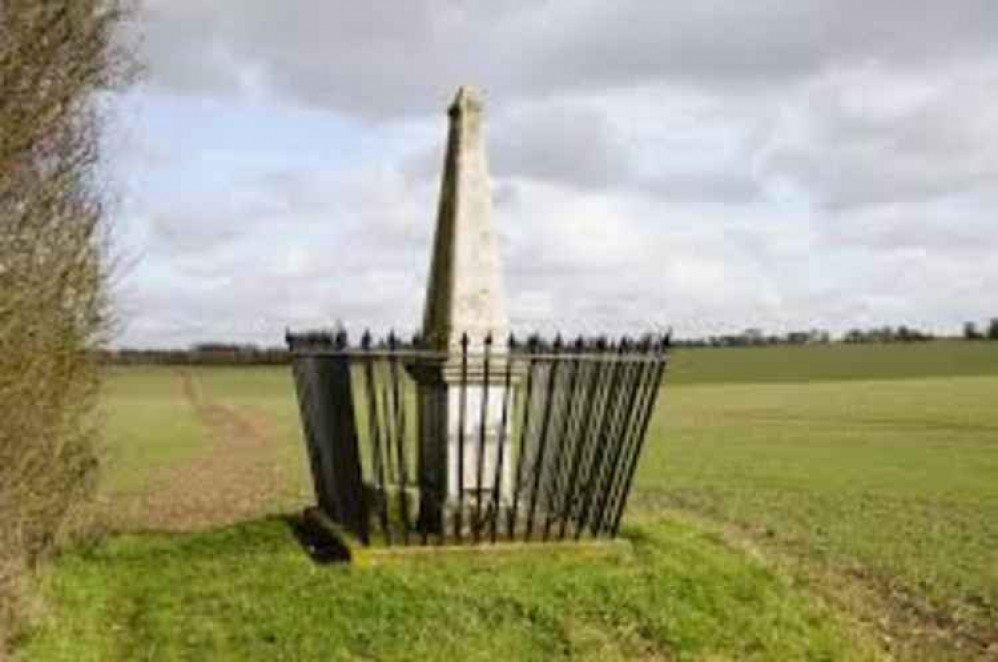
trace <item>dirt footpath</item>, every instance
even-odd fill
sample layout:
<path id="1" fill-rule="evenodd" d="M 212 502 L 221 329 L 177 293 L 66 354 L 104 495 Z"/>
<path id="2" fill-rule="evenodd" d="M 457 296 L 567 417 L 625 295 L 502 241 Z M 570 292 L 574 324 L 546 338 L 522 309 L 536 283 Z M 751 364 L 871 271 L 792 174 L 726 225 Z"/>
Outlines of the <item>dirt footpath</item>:
<path id="1" fill-rule="evenodd" d="M 272 423 L 263 412 L 246 407 L 223 405 L 208 398 L 190 370 L 182 370 L 177 373 L 186 402 L 195 412 L 207 435 L 208 449 L 189 461 L 174 465 L 155 473 L 147 490 L 138 495 L 127 497 L 129 504 L 114 504 L 118 513 L 112 517 L 115 527 L 183 531 L 208 528 L 260 516 L 274 510 L 276 502 L 291 490 L 287 473 L 278 461 L 279 447 Z"/>

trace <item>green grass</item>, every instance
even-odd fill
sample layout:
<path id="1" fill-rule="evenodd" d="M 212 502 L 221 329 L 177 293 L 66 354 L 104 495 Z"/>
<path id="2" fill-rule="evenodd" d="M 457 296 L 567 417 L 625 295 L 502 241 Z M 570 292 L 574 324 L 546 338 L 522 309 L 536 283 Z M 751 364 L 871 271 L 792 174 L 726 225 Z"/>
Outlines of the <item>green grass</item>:
<path id="1" fill-rule="evenodd" d="M 777 346 L 738 348 L 679 348 L 674 352 L 669 373 L 669 384 L 717 383 L 772 383 L 859 380 L 998 375 L 998 343 L 945 340 L 927 343 L 901 344 L 888 344 Z"/>
<path id="2" fill-rule="evenodd" d="M 64 557 L 46 589 L 60 608 L 59 615 L 24 648 L 25 659 L 76 662 L 116 660 L 553 660 L 876 660 L 873 640 L 855 636 L 841 616 L 754 561 L 696 529 L 674 522 L 630 528 L 634 554 L 607 558 L 567 555 L 548 558 L 528 553 L 496 557 L 446 558 L 368 569 L 317 566 L 302 554 L 283 521 L 274 519 L 180 537 L 158 535 L 125 536 L 91 551 L 81 551 Z"/>
<path id="3" fill-rule="evenodd" d="M 772 541 L 805 553 L 813 560 L 843 568 L 858 568 L 883 584 L 901 587 L 930 599 L 937 608 L 984 623 L 998 617 L 998 407 L 998 377 L 963 377 L 841 383 L 693 386 L 666 389 L 663 406 L 651 429 L 648 449 L 639 475 L 636 507 L 653 508 L 662 505 L 693 511 L 709 518 L 739 524 Z"/>
<path id="4" fill-rule="evenodd" d="M 179 464 L 205 451 L 207 447 L 205 432 L 186 401 L 175 369 L 167 367 L 130 367 L 111 369 L 105 390 L 105 406 L 101 409 L 106 422 L 105 440 L 107 452 L 104 490 L 112 495 L 121 495 L 141 491 L 157 468 Z"/>
<path id="5" fill-rule="evenodd" d="M 862 659 L 870 652 L 868 636 L 841 614 L 852 610 L 895 638 L 908 638 L 891 650 L 903 660 L 977 659 L 998 633 L 998 343 L 945 342 L 925 344 L 677 350 L 650 433 L 628 518 L 639 553 L 630 563 L 569 563 L 531 559 L 516 563 L 450 560 L 438 565 L 362 571 L 313 566 L 290 539 L 283 523 L 271 520 L 190 536 L 129 536 L 61 558 L 48 582 L 52 618 L 29 639 L 27 660 L 62 659 L 431 659 L 472 657 L 520 659 L 645 657 L 671 659 Z M 109 389 L 111 484 L 141 487 L 142 472 L 178 465 L 202 451 L 204 433 L 181 398 L 175 371 L 138 368 L 115 371 Z M 290 375 L 286 368 L 205 368 L 192 371 L 205 396 L 231 407 L 264 413 L 280 445 L 277 458 L 305 495 L 308 483 Z M 762 551 L 764 563 L 734 550 L 706 531 L 722 531 L 730 540 Z M 914 610 L 914 626 L 897 629 L 892 622 Z"/>

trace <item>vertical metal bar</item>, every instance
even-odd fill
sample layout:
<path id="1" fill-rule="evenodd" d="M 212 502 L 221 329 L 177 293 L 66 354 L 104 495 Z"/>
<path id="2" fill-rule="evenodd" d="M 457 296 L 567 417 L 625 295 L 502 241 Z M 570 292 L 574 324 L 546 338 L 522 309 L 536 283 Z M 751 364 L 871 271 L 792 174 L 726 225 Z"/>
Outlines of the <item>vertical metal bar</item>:
<path id="1" fill-rule="evenodd" d="M 605 451 L 608 427 L 613 418 L 616 400 L 615 396 L 621 370 L 620 347 L 615 355 L 611 357 L 612 366 L 611 371 L 610 384 L 606 394 L 598 432 L 596 433 L 594 454 L 589 468 L 587 486 L 577 525 L 575 538 L 579 540 L 589 518 L 590 511 L 596 491 L 595 483 L 599 482 L 603 469 L 603 459 Z"/>
<path id="2" fill-rule="evenodd" d="M 589 426 L 595 407 L 595 398 L 603 369 L 604 363 L 597 359 L 587 359 L 587 374 L 588 388 L 582 400 L 581 419 L 579 424 L 575 447 L 569 472 L 568 483 L 565 493 L 565 500 L 559 532 L 559 538 L 565 538 L 567 527 L 576 498 L 577 482 L 579 471 L 586 448 L 586 439 L 588 438 Z M 597 352 L 602 352 L 602 347 L 597 346 Z"/>
<path id="3" fill-rule="evenodd" d="M 519 499 L 522 488 L 522 473 L 530 429 L 530 413 L 532 406 L 533 377 L 535 366 L 535 361 L 532 354 L 537 347 L 531 339 L 526 347 L 527 379 L 525 390 L 524 411 L 522 425 L 520 432 L 520 441 L 513 494 L 513 501 L 508 520 L 508 532 L 510 540 L 515 539 L 515 530 L 518 511 Z"/>
<path id="4" fill-rule="evenodd" d="M 431 421 L 432 413 L 435 408 L 423 400 L 426 396 L 418 383 L 413 385 L 414 389 L 415 408 L 414 417 L 416 476 L 414 481 L 418 497 L 418 515 L 417 526 L 421 532 L 421 545 L 428 546 L 430 526 L 427 521 L 430 508 L 426 506 L 430 490 L 426 480 L 426 475 L 423 464 L 427 459 L 424 455 L 424 444 L 428 435 L 427 428 L 432 425 Z M 418 350 L 419 337 L 414 335 L 412 342 L 413 349 Z M 410 363 L 408 367 L 412 368 L 414 364 Z"/>
<path id="5" fill-rule="evenodd" d="M 348 356 L 344 350 L 347 340 L 345 334 L 338 334 L 335 339 L 323 340 L 323 349 L 332 350 L 320 356 L 313 353 L 307 358 L 304 365 L 309 383 L 308 423 L 306 427 L 313 437 L 308 440 L 316 451 L 322 476 L 321 485 L 324 494 L 319 503 L 328 516 L 364 540 L 366 532 L 363 522 L 365 515 L 365 504 L 360 487 L 362 482 L 355 414 L 350 379 Z"/>
<path id="6" fill-rule="evenodd" d="M 606 353 L 615 351 L 612 343 L 608 344 L 603 337 L 596 342 L 597 352 L 593 360 L 599 365 L 594 390 L 591 421 L 587 421 L 579 469 L 578 489 L 573 501 L 570 521 L 575 528 L 575 535 L 583 525 L 579 520 L 591 486 L 594 460 L 600 443 L 599 436 L 610 395 L 613 356 Z"/>
<path id="7" fill-rule="evenodd" d="M 622 497 L 623 490 L 633 458 L 639 432 L 646 408 L 652 395 L 652 390 L 649 386 L 654 379 L 658 362 L 651 354 L 652 346 L 650 341 L 645 340 L 638 344 L 635 359 L 640 367 L 636 378 L 634 402 L 631 413 L 623 433 L 623 456 L 620 463 L 620 470 L 615 474 L 610 489 L 610 501 L 607 507 L 607 518 L 603 525 L 603 532 L 612 531 L 613 521 Z"/>
<path id="8" fill-rule="evenodd" d="M 634 361 L 632 345 L 627 338 L 622 338 L 621 345 L 624 368 L 623 384 L 617 403 L 615 415 L 607 441 L 611 445 L 609 461 L 600 483 L 597 505 L 591 524 L 591 533 L 596 537 L 600 533 L 616 475 L 618 471 L 625 440 L 624 432 L 630 417 L 634 410 L 634 397 L 640 365 Z"/>
<path id="9" fill-rule="evenodd" d="M 390 414 L 390 394 L 387 362 L 382 358 L 377 361 L 376 371 L 381 389 L 380 398 L 377 403 L 378 421 L 384 441 L 387 479 L 389 484 L 396 484 L 398 480 L 398 474 L 395 468 L 394 455 L 391 447 L 394 434 Z"/>
<path id="10" fill-rule="evenodd" d="M 558 486 L 563 472 L 560 460 L 564 441 L 563 427 L 570 415 L 570 394 L 567 387 L 572 378 L 572 360 L 564 354 L 554 360 L 559 366 L 550 405 L 551 411 L 546 457 L 542 468 L 542 483 L 538 497 L 544 505 L 542 533 L 542 539 L 546 540 L 550 533 L 549 519 L 560 512 L 560 495 Z"/>
<path id="11" fill-rule="evenodd" d="M 641 449 L 648 424 L 644 422 L 647 417 L 649 422 L 655 415 L 655 408 L 658 401 L 658 395 L 661 385 L 660 360 L 656 358 L 648 361 L 645 371 L 646 375 L 645 382 L 643 386 L 644 399 L 635 421 L 628 447 L 627 456 L 614 499 L 607 525 L 611 536 L 616 535 L 616 525 L 618 514 L 622 511 L 631 487 L 631 477 L 635 470 L 641 455 Z"/>
<path id="12" fill-rule="evenodd" d="M 488 333 L 484 341 L 483 368 L 483 382 L 481 394 L 481 399 L 479 433 L 479 440 L 476 461 L 476 496 L 475 515 L 473 525 L 474 542 L 479 542 L 480 538 L 484 461 L 486 441 L 490 372 L 490 360 L 491 346 L 493 341 L 491 333 Z"/>
<path id="13" fill-rule="evenodd" d="M 338 347 L 342 352 L 333 361 L 330 384 L 334 400 L 331 415 L 335 432 L 331 440 L 335 445 L 335 469 L 341 501 L 345 506 L 346 523 L 366 546 L 369 542 L 369 529 L 367 499 L 363 486 L 362 467 L 352 385 L 350 356 L 347 350 L 347 339 L 344 331 L 339 337 Z"/>
<path id="14" fill-rule="evenodd" d="M 431 535 L 439 546 L 444 544 L 448 536 L 447 507 L 449 460 L 448 400 L 451 390 L 448 381 L 447 368 L 450 355 L 446 353 L 421 352 L 413 356 L 410 371 L 417 383 L 419 430 L 418 448 L 419 468 L 418 474 L 419 504 L 418 526 L 422 533 L 423 544 L 428 544 Z"/>
<path id="15" fill-rule="evenodd" d="M 666 356 L 662 354 L 666 341 L 660 341 L 656 350 L 656 357 L 657 363 L 653 379 L 649 385 L 651 393 L 647 403 L 639 429 L 638 436 L 628 471 L 622 494 L 609 536 L 613 537 L 617 535 L 630 490 L 632 485 L 641 451 L 646 439 L 649 424 L 657 403 L 661 388 L 661 381 L 665 371 L 667 362 Z"/>
<path id="16" fill-rule="evenodd" d="M 430 486 L 424 462 L 428 462 L 427 452 L 433 432 L 433 419 L 436 407 L 427 394 L 428 388 L 419 383 L 418 377 L 412 386 L 415 406 L 414 419 L 416 474 L 415 485 L 418 497 L 418 525 L 421 535 L 421 545 L 429 545 L 429 534 L 432 527 L 430 523 L 430 512 L 437 512 L 428 502 L 432 497 L 433 491 Z M 411 375 L 420 374 L 419 357 L 414 353 L 406 367 Z M 421 340 L 417 334 L 412 337 L 412 347 L 415 353 L 419 351 Z"/>
<path id="17" fill-rule="evenodd" d="M 591 525 L 594 535 L 598 536 L 609 531 L 609 522 L 613 514 L 622 474 L 628 465 L 632 431 L 643 410 L 645 391 L 642 387 L 645 381 L 646 365 L 632 353 L 628 358 L 630 369 L 627 379 L 628 395 L 619 415 L 617 428 L 614 434 L 615 445 L 605 488 L 602 493 L 603 503 L 602 508 L 598 509 Z"/>
<path id="18" fill-rule="evenodd" d="M 587 353 L 585 341 L 580 337 L 575 343 L 579 347 L 578 356 L 578 378 L 575 390 L 574 403 L 571 416 L 566 433 L 568 437 L 567 456 L 559 470 L 561 474 L 561 483 L 564 487 L 561 508 L 563 513 L 565 506 L 564 502 L 571 500 L 569 485 L 574 460 L 585 439 L 585 431 L 582 427 L 582 423 L 586 416 L 586 398 L 594 366 L 591 356 Z"/>
<path id="19" fill-rule="evenodd" d="M 579 353 L 583 350 L 581 338 L 575 343 L 573 355 L 567 360 L 570 373 L 568 389 L 564 397 L 564 406 L 560 421 L 559 431 L 556 435 L 556 445 L 553 458 L 553 475 L 549 485 L 548 496 L 549 509 L 545 520 L 543 532 L 543 540 L 548 540 L 553 520 L 563 512 L 562 503 L 557 502 L 558 498 L 566 499 L 563 489 L 563 483 L 566 446 L 570 444 L 569 427 L 576 402 L 576 394 L 579 372 L 581 366 Z"/>
<path id="20" fill-rule="evenodd" d="M 538 453 L 535 461 L 533 481 L 530 498 L 530 503 L 525 538 L 529 540 L 532 534 L 534 520 L 538 503 L 538 499 L 542 476 L 546 474 L 544 464 L 551 414 L 553 407 L 553 398 L 558 369 L 560 360 L 558 354 L 561 348 L 561 339 L 559 335 L 555 341 L 550 366 L 544 406 L 544 412 L 538 445 Z"/>
<path id="21" fill-rule="evenodd" d="M 368 405 L 368 416 L 369 431 L 372 447 L 372 465 L 375 470 L 380 491 L 379 500 L 379 512 L 382 528 L 388 545 L 392 545 L 392 538 L 389 524 L 388 509 L 388 495 L 384 463 L 380 438 L 380 427 L 378 421 L 377 400 L 373 365 L 374 357 L 369 354 L 371 339 L 369 332 L 365 332 L 362 342 L 362 348 L 367 354 L 364 358 L 364 371 Z"/>
<path id="22" fill-rule="evenodd" d="M 397 401 L 399 414 L 398 423 L 400 442 L 400 465 L 402 469 L 402 491 L 404 498 L 403 518 L 406 528 L 406 540 L 408 540 L 408 530 L 413 527 L 411 510 L 412 502 L 408 487 L 408 482 L 410 478 L 407 451 L 408 439 L 406 409 L 406 387 L 403 373 L 398 370 L 396 352 L 396 368 L 398 372 L 397 387 L 399 394 Z M 413 430 L 414 435 L 419 431 Z"/>
<path id="23" fill-rule="evenodd" d="M 633 383 L 634 365 L 629 356 L 631 346 L 629 340 L 625 337 L 620 340 L 619 356 L 621 363 L 619 376 L 612 405 L 611 416 L 604 440 L 604 455 L 595 491 L 589 523 L 590 533 L 594 536 L 598 535 L 599 525 L 602 520 L 611 483 L 620 455 L 622 437 L 621 432 L 633 395 L 631 387 Z"/>
<path id="24" fill-rule="evenodd" d="M 439 519 L 437 529 L 438 533 L 437 540 L 438 545 L 443 545 L 447 539 L 447 530 L 446 511 L 448 504 L 450 461 L 450 430 L 449 426 L 450 408 L 449 400 L 451 388 L 442 374 L 440 381 L 435 384 L 435 396 L 436 402 L 433 408 L 436 439 L 435 447 L 435 460 L 438 464 L 440 484 L 434 495 L 435 501 L 435 514 Z M 442 367 L 447 364 L 443 362 Z"/>
<path id="25" fill-rule="evenodd" d="M 463 517 L 464 475 L 465 420 L 466 419 L 468 363 L 468 334 L 464 332 L 461 339 L 461 367 L 459 401 L 457 477 L 457 510 L 455 520 L 455 535 L 458 542 L 462 540 Z"/>
<path id="26" fill-rule="evenodd" d="M 316 442 L 316 435 L 313 429 L 311 406 L 314 397 L 305 371 L 304 362 L 315 360 L 309 356 L 295 355 L 292 360 L 292 369 L 295 381 L 301 420 L 317 503 L 328 512 L 327 496 L 329 492 L 322 462 L 321 454 Z"/>
<path id="27" fill-rule="evenodd" d="M 507 438 L 508 413 L 510 401 L 512 397 L 512 369 L 513 363 L 514 337 L 511 333 L 508 339 L 502 402 L 500 427 L 497 436 L 496 463 L 490 512 L 490 538 L 492 543 L 496 543 L 497 527 L 497 522 L 499 515 L 501 500 L 501 485 L 503 477 L 503 469 L 504 455 Z"/>
<path id="28" fill-rule="evenodd" d="M 398 361 L 398 342 L 393 330 L 389 335 L 388 341 L 389 347 L 389 367 L 391 380 L 392 398 L 392 409 L 396 442 L 397 461 L 399 482 L 399 506 L 402 519 L 403 536 L 403 543 L 407 545 L 409 541 L 410 520 L 407 487 L 407 471 L 405 453 L 405 431 L 404 408 L 400 400 Z"/>

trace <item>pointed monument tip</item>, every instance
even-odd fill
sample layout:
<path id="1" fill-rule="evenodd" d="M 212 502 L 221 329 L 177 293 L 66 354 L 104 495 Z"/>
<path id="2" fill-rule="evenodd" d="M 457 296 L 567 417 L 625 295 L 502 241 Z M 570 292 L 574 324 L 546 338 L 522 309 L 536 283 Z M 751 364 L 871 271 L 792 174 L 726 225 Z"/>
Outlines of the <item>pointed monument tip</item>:
<path id="1" fill-rule="evenodd" d="M 483 102 L 481 94 L 476 88 L 467 85 L 463 85 L 459 87 L 454 99 L 449 109 L 450 114 L 462 114 L 470 112 L 481 112 L 483 106 Z"/>

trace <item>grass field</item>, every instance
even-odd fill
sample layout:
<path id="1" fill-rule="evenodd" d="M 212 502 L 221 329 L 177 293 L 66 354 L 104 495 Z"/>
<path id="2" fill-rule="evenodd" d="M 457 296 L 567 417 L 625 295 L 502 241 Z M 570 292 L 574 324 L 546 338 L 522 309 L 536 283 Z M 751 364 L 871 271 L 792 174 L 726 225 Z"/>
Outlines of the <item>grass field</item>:
<path id="1" fill-rule="evenodd" d="M 293 512 L 311 499 L 288 370 L 273 368 L 115 368 L 110 380 L 106 411 L 110 449 L 104 508 L 118 529 L 199 530 L 195 533 L 132 533 L 65 555 L 44 582 L 51 610 L 23 643 L 27 660 L 322 659 L 666 659 L 743 660 L 837 659 L 998 660 L 998 344 L 941 342 L 919 345 L 678 350 L 650 434 L 628 520 L 634 553 L 614 559 L 466 559 L 371 570 L 316 566 L 302 553 L 281 513 Z"/>

